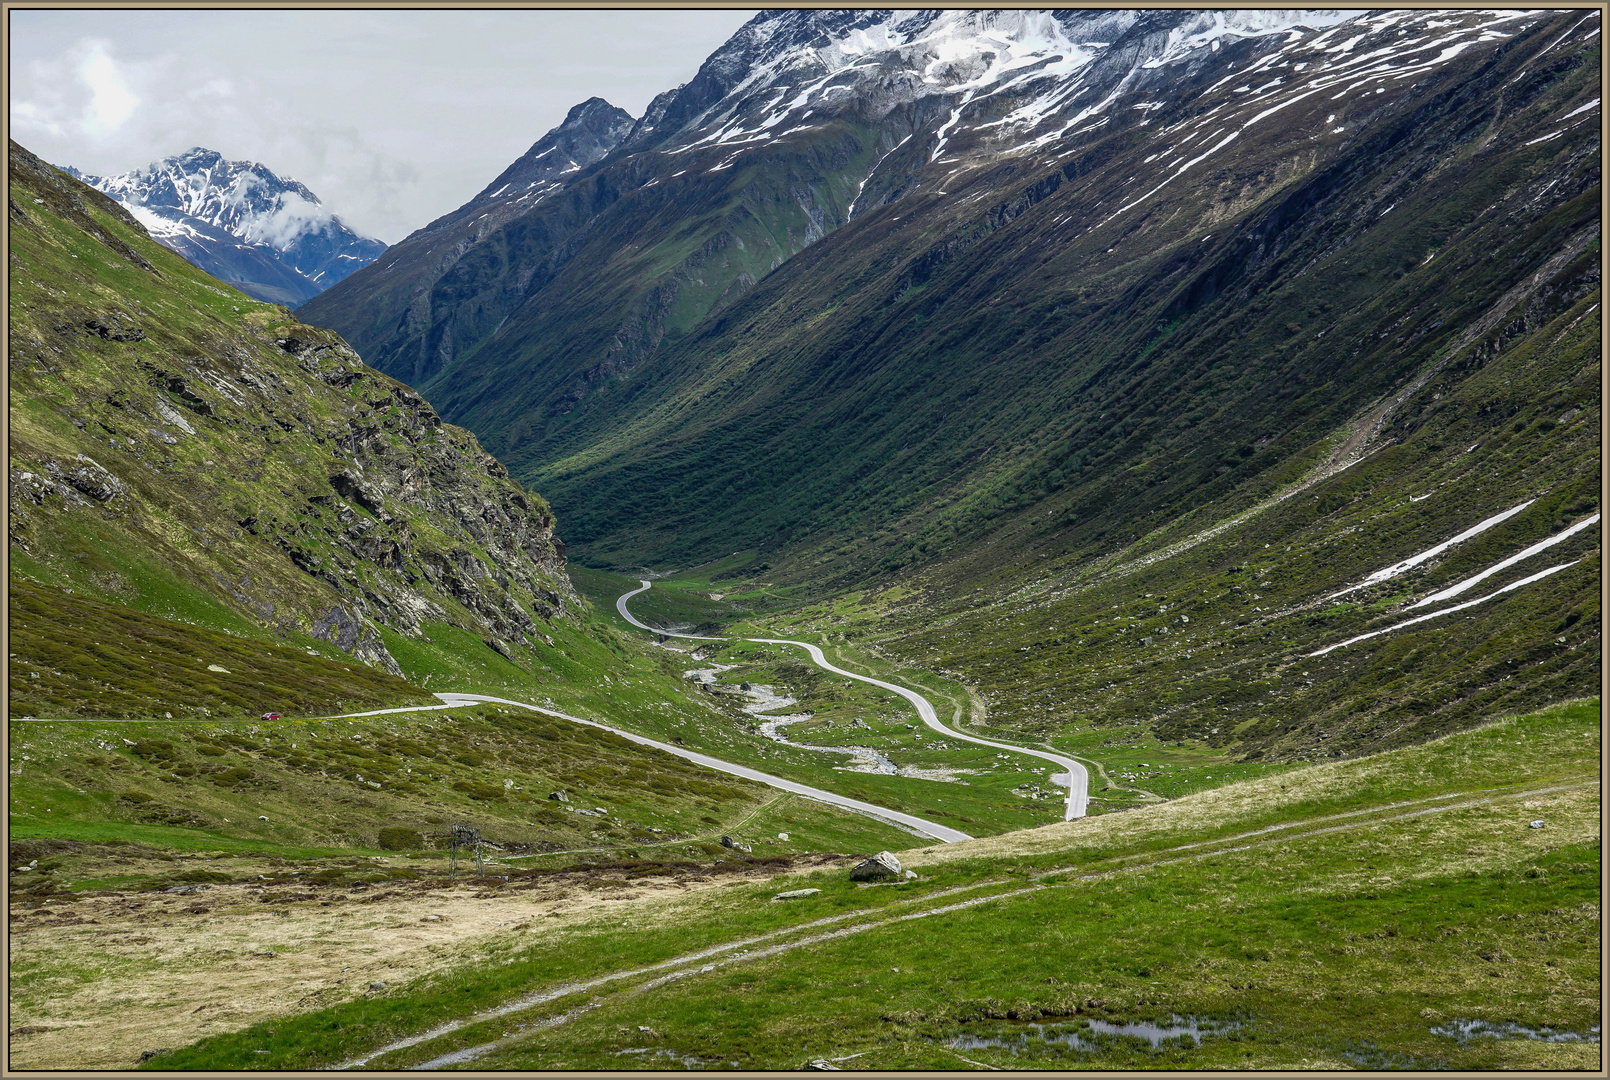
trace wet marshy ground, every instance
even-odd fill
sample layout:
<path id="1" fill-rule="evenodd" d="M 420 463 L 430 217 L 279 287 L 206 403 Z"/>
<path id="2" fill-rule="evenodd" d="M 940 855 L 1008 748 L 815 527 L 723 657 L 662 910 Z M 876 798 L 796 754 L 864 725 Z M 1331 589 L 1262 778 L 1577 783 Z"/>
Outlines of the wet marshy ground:
<path id="1" fill-rule="evenodd" d="M 1240 1020 L 1225 1021 L 1174 1015 L 1165 1022 L 1132 1022 L 1118 1023 L 1092 1018 L 1061 1024 L 1026 1023 L 979 1032 L 965 1032 L 943 1040 L 946 1046 L 959 1051 L 992 1051 L 1018 1057 L 1062 1057 L 1069 1052 L 1099 1054 L 1121 1049 L 1156 1051 L 1174 1049 L 1186 1049 L 1200 1045 L 1204 1038 L 1234 1032 L 1243 1026 Z"/>

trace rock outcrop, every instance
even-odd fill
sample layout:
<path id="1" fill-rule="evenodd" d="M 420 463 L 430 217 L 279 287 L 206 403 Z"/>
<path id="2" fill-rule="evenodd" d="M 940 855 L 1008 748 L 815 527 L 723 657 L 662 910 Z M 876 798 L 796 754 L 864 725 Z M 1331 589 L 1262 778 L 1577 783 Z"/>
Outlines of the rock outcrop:
<path id="1" fill-rule="evenodd" d="M 327 641 L 365 663 L 400 674 L 381 631 L 427 640 L 432 623 L 459 627 L 509 657 L 518 643 L 551 642 L 537 624 L 568 617 L 578 606 L 553 517 L 543 498 L 522 488 L 468 432 L 444 423 L 418 392 L 369 368 L 337 334 L 300 323 L 287 310 L 230 291 L 155 243 L 121 207 L 12 144 L 12 250 L 10 490 L 9 540 L 52 581 L 130 602 L 144 590 L 176 595 L 196 589 L 260 625 Z M 72 253 L 88 239 L 102 252 L 91 259 Z"/>
<path id="2" fill-rule="evenodd" d="M 871 881 L 893 879 L 900 876 L 902 868 L 898 858 L 888 851 L 883 851 L 852 868 L 850 877 L 854 881 Z"/>

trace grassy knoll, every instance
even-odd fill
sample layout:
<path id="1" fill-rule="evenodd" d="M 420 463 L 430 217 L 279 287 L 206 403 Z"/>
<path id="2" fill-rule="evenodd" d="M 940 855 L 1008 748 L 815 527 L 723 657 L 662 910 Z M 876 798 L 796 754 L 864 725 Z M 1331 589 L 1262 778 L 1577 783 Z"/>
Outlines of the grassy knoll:
<path id="1" fill-rule="evenodd" d="M 11 580 L 9 608 L 9 704 L 12 715 L 121 717 L 186 716 L 250 717 L 266 712 L 301 713 L 346 708 L 357 709 L 436 703 L 423 689 L 347 658 L 324 641 L 316 644 L 341 660 L 317 654 L 312 643 L 299 647 L 227 634 L 20 579 Z"/>
<path id="2" fill-rule="evenodd" d="M 151 1062 L 164 1068 L 294 1067 L 336 1063 L 437 1023 L 458 1021 L 451 1031 L 372 1060 L 372 1067 L 407 1067 L 458 1049 L 494 1046 L 461 1064 L 477 1068 L 796 1068 L 815 1058 L 851 1058 L 844 1067 L 1249 1068 L 1598 1068 L 1597 1043 L 1525 1039 L 1517 1028 L 1586 1034 L 1599 1020 L 1599 702 L 1559 706 L 1373 758 L 1303 768 L 1122 815 L 902 853 L 920 877 L 894 886 L 857 887 L 835 868 L 733 886 L 678 909 L 675 927 L 572 926 L 563 943 L 510 936 L 498 954 L 366 999 L 212 1038 Z M 1176 1019 L 1198 1023 L 1201 1036 L 1151 1042 L 1123 1034 L 1142 1022 L 1177 1027 Z M 499 1017 L 477 1017 L 477 1009 L 553 988 L 555 994 Z M 776 890 L 805 886 L 822 892 L 801 902 L 770 902 Z M 1460 1037 L 1475 1020 L 1510 1035 Z"/>

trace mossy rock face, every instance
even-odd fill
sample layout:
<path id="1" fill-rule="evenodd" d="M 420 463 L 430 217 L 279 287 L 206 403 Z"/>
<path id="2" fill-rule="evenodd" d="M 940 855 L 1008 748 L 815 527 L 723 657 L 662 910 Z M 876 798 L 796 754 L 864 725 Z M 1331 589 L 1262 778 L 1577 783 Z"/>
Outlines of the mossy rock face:
<path id="1" fill-rule="evenodd" d="M 12 576 L 180 622 L 265 641 L 319 642 L 327 652 L 400 676 L 383 632 L 423 639 L 425 623 L 446 623 L 522 662 L 540 625 L 578 612 L 552 513 L 541 497 L 519 486 L 467 431 L 446 424 L 417 392 L 367 367 L 341 338 L 215 281 L 151 239 L 119 205 L 12 144 L 10 359 L 12 404 L 9 438 Z M 94 711 L 95 689 L 109 686 L 129 698 L 240 715 L 294 709 L 270 682 L 249 678 L 224 655 L 191 654 L 199 669 L 182 690 L 149 670 L 145 656 L 88 633 L 89 641 L 44 665 L 65 676 L 50 691 L 46 671 L 13 671 L 14 692 L 77 716 Z M 31 611 L 45 638 L 70 638 L 50 607 Z"/>

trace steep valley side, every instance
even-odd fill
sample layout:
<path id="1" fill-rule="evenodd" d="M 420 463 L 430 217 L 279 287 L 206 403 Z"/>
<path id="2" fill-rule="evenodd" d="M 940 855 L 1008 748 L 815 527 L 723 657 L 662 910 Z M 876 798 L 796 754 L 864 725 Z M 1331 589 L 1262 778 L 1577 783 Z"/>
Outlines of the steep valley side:
<path id="1" fill-rule="evenodd" d="M 1378 12 L 1334 24 L 1202 25 L 1179 13 L 981 16 L 794 12 L 760 16 L 575 179 L 527 193 L 437 277 L 364 271 L 319 298 L 320 310 L 414 282 L 406 345 L 373 331 L 375 363 L 429 373 L 434 398 L 562 506 L 574 554 L 600 569 L 688 570 L 746 551 L 711 587 L 816 601 L 752 631 L 837 633 L 890 660 L 953 675 L 981 692 L 994 724 L 1032 738 L 1162 738 L 1253 758 L 1349 754 L 1385 748 L 1588 690 L 1597 683 L 1601 274 L 1597 16 Z M 814 200 L 823 225 L 767 272 L 756 268 L 761 234 Z M 1019 77 L 981 56 L 1007 47 Z M 1519 507 L 1479 535 L 1443 543 Z M 958 55 L 953 72 L 922 65 Z"/>
<path id="2" fill-rule="evenodd" d="M 367 367 L 339 337 L 221 285 L 153 241 L 119 205 L 11 144 L 10 544 L 12 576 L 154 616 L 355 659 L 398 676 L 397 642 L 427 643 L 434 633 L 467 636 L 476 650 L 533 665 L 554 626 L 579 612 L 550 510 L 462 430 L 445 424 L 417 393 Z M 33 679 L 13 680 L 13 710 L 34 709 Z"/>

